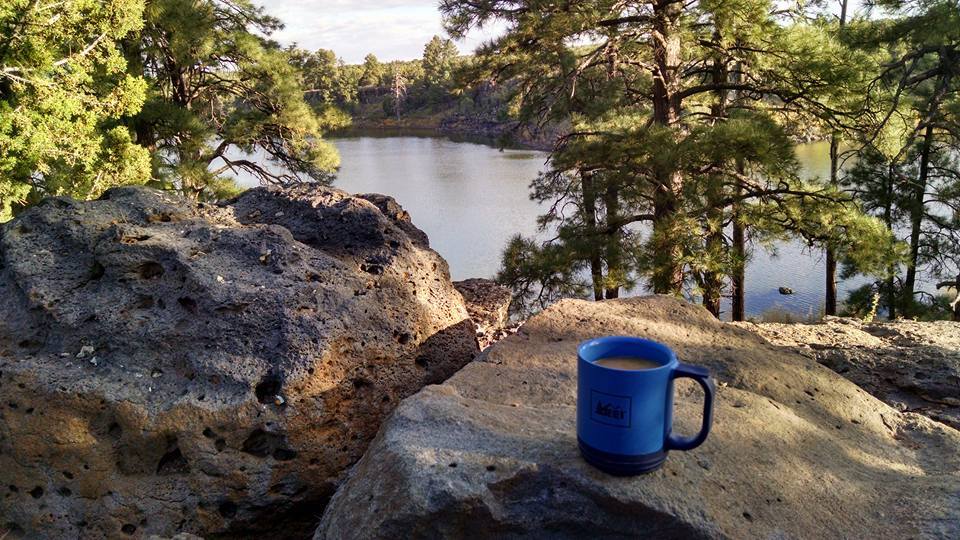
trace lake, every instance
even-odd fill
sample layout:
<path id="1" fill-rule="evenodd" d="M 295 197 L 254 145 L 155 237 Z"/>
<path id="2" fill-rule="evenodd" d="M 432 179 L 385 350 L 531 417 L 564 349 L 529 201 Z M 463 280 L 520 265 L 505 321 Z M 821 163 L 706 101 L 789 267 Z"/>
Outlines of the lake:
<path id="1" fill-rule="evenodd" d="M 393 196 L 411 215 L 414 223 L 428 234 L 431 246 L 447 260 L 454 280 L 476 277 L 493 277 L 499 267 L 500 253 L 508 239 L 515 234 L 536 234 L 536 217 L 542 209 L 528 198 L 528 184 L 545 167 L 546 152 L 527 150 L 502 150 L 476 142 L 456 141 L 440 137 L 408 134 L 400 135 L 358 134 L 331 138 L 341 153 L 342 167 L 334 186 L 352 193 L 376 192 Z M 824 291 L 824 264 L 822 252 L 808 250 L 800 241 L 778 244 L 775 254 L 753 245 L 753 256 L 746 270 L 746 309 L 748 317 L 758 317 L 775 312 L 785 312 L 802 319 L 817 317 L 822 312 Z M 801 145 L 796 152 L 806 175 L 826 176 L 830 173 L 827 142 Z M 844 299 L 846 291 L 867 281 L 862 278 L 838 283 L 839 297 Z M 778 287 L 790 287 L 795 295 L 779 295 Z M 250 177 L 239 179 L 246 186 L 257 185 Z M 729 301 L 723 308 L 729 313 Z"/>

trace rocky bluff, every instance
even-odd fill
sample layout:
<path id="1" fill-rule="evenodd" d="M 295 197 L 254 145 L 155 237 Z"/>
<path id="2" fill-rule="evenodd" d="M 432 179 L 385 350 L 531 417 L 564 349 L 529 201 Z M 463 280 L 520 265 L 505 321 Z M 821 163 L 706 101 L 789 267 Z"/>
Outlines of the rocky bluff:
<path id="1" fill-rule="evenodd" d="M 461 295 L 452 287 L 447 266 L 395 200 L 379 195 L 352 196 L 335 189 L 305 186 L 286 190 L 254 189 L 223 205 L 196 204 L 170 194 L 143 188 L 112 189 L 96 202 L 48 199 L 0 229 L 0 508 L 0 533 L 33 538 L 78 538 L 271 531 L 271 537 L 298 534 L 298 524 L 310 528 L 347 467 L 360 457 L 384 417 L 406 396 L 452 375 L 478 352 L 476 329 Z"/>

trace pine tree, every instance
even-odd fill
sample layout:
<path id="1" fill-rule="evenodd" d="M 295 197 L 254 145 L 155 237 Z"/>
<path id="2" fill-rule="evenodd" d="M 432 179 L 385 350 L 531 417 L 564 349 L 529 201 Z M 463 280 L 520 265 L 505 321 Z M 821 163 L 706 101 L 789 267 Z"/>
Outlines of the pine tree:
<path id="1" fill-rule="evenodd" d="M 454 43 L 449 39 L 443 39 L 436 35 L 424 46 L 422 65 L 424 72 L 424 81 L 429 86 L 445 88 L 451 83 L 456 59 L 459 53 Z"/>
<path id="2" fill-rule="evenodd" d="M 370 52 L 364 59 L 362 70 L 362 74 L 359 82 L 361 86 L 380 86 L 383 82 L 383 78 L 385 73 L 385 69 L 374 54 Z"/>
<path id="3" fill-rule="evenodd" d="M 332 126 L 330 117 L 318 117 L 305 100 L 299 71 L 291 63 L 290 54 L 262 36 L 280 28 L 280 23 L 247 0 L 152 0 L 146 9 L 144 28 L 138 36 L 125 42 L 129 64 L 150 81 L 150 99 L 133 121 L 140 143 L 150 148 L 154 156 L 154 178 L 193 197 L 220 197 L 235 190 L 228 175 L 245 172 L 265 183 L 287 183 L 307 181 L 329 181 L 340 161 L 334 147 L 321 139 L 324 131 Z M 265 154 L 267 163 L 251 160 L 242 155 L 259 151 Z"/>
<path id="4" fill-rule="evenodd" d="M 0 222 L 9 219 L 16 208 L 47 195 L 66 195 L 82 199 L 96 197 L 105 189 L 115 185 L 146 182 L 149 178 L 149 156 L 145 150 L 133 143 L 131 134 L 121 121 L 122 117 L 139 111 L 145 98 L 146 85 L 141 78 L 127 73 L 117 42 L 142 25 L 143 0 L 112 0 L 100 2 L 43 2 L 23 0 L 8 0 L 0 4 Z"/>
<path id="5" fill-rule="evenodd" d="M 865 21 L 857 27 L 852 37 L 859 45 L 878 54 L 888 55 L 871 89 L 872 98 L 884 106 L 885 111 L 872 132 L 865 135 L 859 162 L 845 181 L 884 221 L 892 231 L 908 230 L 904 239 L 908 247 L 903 276 L 898 266 L 892 266 L 885 282 L 880 285 L 885 308 L 891 320 L 898 315 L 917 316 L 924 309 L 923 294 L 917 292 L 918 275 L 924 267 L 933 278 L 953 277 L 960 262 L 960 224 L 957 219 L 957 210 L 960 206 L 960 172 L 956 157 L 960 142 L 960 124 L 956 112 L 960 106 L 960 7 L 953 1 L 932 0 L 912 1 L 890 0 L 879 3 L 893 12 L 893 18 L 876 21 Z"/>
<path id="6" fill-rule="evenodd" d="M 563 5 L 533 1 L 488 1 L 464 3 L 450 0 L 440 4 L 453 36 L 497 18 L 507 21 L 508 34 L 480 50 L 487 76 L 517 79 L 514 105 L 522 118 L 572 118 L 572 131 L 555 147 L 550 171 L 535 182 L 532 197 L 553 205 L 542 221 L 544 232 L 557 231 L 553 239 L 538 250 L 549 264 L 533 265 L 541 285 L 554 288 L 544 298 L 564 288 L 559 278 L 576 276 L 587 265 L 594 282 L 594 296 L 617 297 L 619 288 L 632 286 L 637 276 L 645 276 L 656 293 L 682 294 L 692 282 L 709 309 L 719 316 L 719 301 L 727 276 L 743 265 L 746 254 L 730 247 L 726 232 L 734 221 L 742 238 L 745 228 L 756 229 L 756 237 L 794 233 L 809 239 L 832 234 L 825 221 L 841 228 L 869 225 L 845 196 L 829 186 L 799 181 L 792 141 L 774 119 L 780 110 L 818 107 L 845 70 L 836 64 L 836 50 L 817 41 L 826 34 L 817 28 L 786 29 L 776 24 L 769 2 L 698 2 L 683 4 L 660 0 L 623 5 L 597 1 Z M 513 242 L 510 249 L 528 247 L 522 261 L 537 256 L 530 243 Z M 518 274 L 505 256 L 504 281 Z M 636 227 L 644 222 L 653 225 L 649 236 Z M 569 46 L 589 37 L 589 45 Z M 804 211 L 815 206 L 822 216 Z"/>

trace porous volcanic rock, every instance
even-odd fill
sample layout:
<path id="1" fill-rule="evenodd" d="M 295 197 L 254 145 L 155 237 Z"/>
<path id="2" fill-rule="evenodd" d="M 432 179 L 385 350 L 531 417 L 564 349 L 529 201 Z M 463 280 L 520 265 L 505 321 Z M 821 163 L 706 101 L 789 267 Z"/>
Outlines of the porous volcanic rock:
<path id="1" fill-rule="evenodd" d="M 399 405 L 328 505 L 315 539 L 432 538 L 953 538 L 960 536 L 960 432 L 916 414 L 899 412 L 837 374 L 789 348 L 773 346 L 749 330 L 717 321 L 705 310 L 666 296 L 602 302 L 562 301 L 526 322 L 517 334 L 500 341 L 442 385 L 426 387 Z M 663 468 L 647 475 L 626 478 L 609 476 L 587 465 L 579 455 L 575 436 L 576 346 L 581 340 L 607 334 L 639 335 L 665 342 L 685 361 L 710 367 L 718 380 L 715 424 L 706 444 L 690 452 L 671 452 Z M 692 434 L 700 425 L 700 388 L 680 379 L 675 403 L 676 431 Z"/>
<path id="2" fill-rule="evenodd" d="M 467 310 L 476 325 L 477 337 L 480 348 L 484 349 L 502 338 L 509 332 L 508 327 L 510 325 L 509 310 L 512 298 L 510 290 L 489 279 L 477 278 L 473 278 L 465 280 L 453 282 L 454 287 L 463 295 Z"/>
<path id="3" fill-rule="evenodd" d="M 772 343 L 792 348 L 841 374 L 872 394 L 899 410 L 919 413 L 960 430 L 960 323 L 943 321 L 931 322 L 904 321 L 867 323 L 851 318 L 828 317 L 820 324 L 738 323 L 754 330 Z"/>
<path id="4" fill-rule="evenodd" d="M 452 287 L 446 262 L 428 247 L 427 238 L 390 197 L 352 196 L 332 188 L 304 186 L 285 190 L 257 188 L 223 205 L 197 204 L 170 194 L 144 188 L 111 189 L 98 201 L 78 202 L 63 198 L 49 198 L 1 228 L 0 241 L 0 536 L 39 538 L 86 538 L 269 531 L 269 538 L 292 536 L 316 526 L 317 515 L 347 467 L 359 458 L 384 417 L 403 398 L 454 373 L 478 352 L 473 327 L 459 293 Z"/>

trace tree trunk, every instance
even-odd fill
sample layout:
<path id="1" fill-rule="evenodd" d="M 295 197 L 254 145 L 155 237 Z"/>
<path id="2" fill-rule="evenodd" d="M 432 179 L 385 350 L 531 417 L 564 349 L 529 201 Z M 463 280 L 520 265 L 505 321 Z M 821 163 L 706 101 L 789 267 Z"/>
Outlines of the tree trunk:
<path id="1" fill-rule="evenodd" d="M 910 209 L 910 222 L 911 228 L 909 246 L 910 250 L 905 279 L 901 293 L 901 313 L 905 316 L 910 316 L 916 280 L 922 222 L 925 214 L 925 206 L 924 202 L 928 180 L 933 131 L 932 123 L 928 121 L 921 147 L 920 162 L 918 178 L 914 187 Z"/>
<path id="2" fill-rule="evenodd" d="M 682 247 L 677 240 L 680 236 L 676 231 L 683 181 L 681 173 L 675 169 L 669 168 L 656 171 L 657 185 L 654 197 L 654 217 L 651 249 L 653 257 L 652 285 L 655 293 L 680 295 L 682 291 L 684 276 L 682 261 Z M 679 25 L 683 5 L 673 0 L 659 0 L 653 6 L 653 32 L 651 39 L 654 67 L 653 74 L 653 122 L 661 126 L 672 126 L 678 121 L 680 113 L 680 101 L 676 94 L 679 67 L 681 63 L 681 43 Z"/>
<path id="3" fill-rule="evenodd" d="M 825 292 L 825 315 L 836 315 L 837 311 L 837 291 L 836 272 L 837 266 L 836 253 L 835 249 L 832 245 L 828 245 L 826 249 Z M 836 132 L 831 134 L 830 147 L 830 181 L 835 187 L 838 183 L 839 153 L 838 155 L 839 142 L 839 138 Z"/>
<path id="4" fill-rule="evenodd" d="M 837 290 L 836 271 L 837 267 L 836 252 L 833 246 L 828 245 L 826 249 L 825 290 L 825 315 L 837 315 Z M 830 147 L 830 180 L 832 185 L 836 186 L 838 182 L 839 156 L 839 137 L 836 131 L 831 134 Z M 842 0 L 839 25 L 842 30 L 846 23 L 848 0 Z"/>
<path id="5" fill-rule="evenodd" d="M 745 267 L 746 261 L 745 238 L 745 229 L 741 219 L 741 213 L 740 202 L 733 204 L 732 213 L 732 237 L 734 256 L 736 260 L 731 277 L 732 297 L 732 312 L 731 316 L 733 321 L 745 321 Z M 741 197 L 743 190 L 742 182 L 738 179 L 736 183 L 736 197 Z M 737 172 L 742 175 L 746 173 L 742 160 L 737 161 Z"/>
<path id="6" fill-rule="evenodd" d="M 711 263 L 725 255 L 724 226 L 724 210 L 720 202 L 723 195 L 723 177 L 707 178 L 709 183 L 705 194 L 707 205 L 705 228 L 707 258 Z M 719 320 L 721 313 L 721 300 L 724 282 L 724 275 L 719 265 L 711 264 L 702 272 L 702 282 L 703 306 Z M 719 89 L 714 92 L 714 102 L 711 107 L 712 124 L 724 121 L 727 116 L 727 89 Z M 724 56 L 717 53 L 712 60 L 712 82 L 719 87 L 728 82 L 728 70 Z M 718 43 L 723 39 L 718 28 L 713 35 L 713 40 Z"/>
<path id="7" fill-rule="evenodd" d="M 595 301 L 604 299 L 601 250 L 597 231 L 596 196 L 593 174 L 592 172 L 581 172 L 581 183 L 584 212 L 584 217 L 587 234 L 592 283 Z"/>
<path id="8" fill-rule="evenodd" d="M 897 269 L 896 264 L 892 264 L 888 270 L 889 275 L 886 280 L 885 292 L 888 309 L 888 319 L 892 321 L 896 319 L 897 304 L 897 297 L 895 287 L 895 278 Z M 888 168 L 888 173 L 886 179 L 886 187 L 884 213 L 883 218 L 885 223 L 889 230 L 893 231 L 892 222 L 893 192 L 893 187 L 895 175 L 895 167 L 892 162 Z"/>
<path id="9" fill-rule="evenodd" d="M 740 213 L 735 210 L 733 218 L 733 245 L 734 255 L 738 261 L 735 266 L 733 273 L 731 282 L 732 296 L 732 308 L 731 319 L 734 321 L 741 321 L 745 320 L 745 236 L 743 226 L 739 224 Z"/>
<path id="10" fill-rule="evenodd" d="M 624 273 L 622 262 L 621 228 L 618 224 L 619 217 L 619 189 L 615 179 L 608 179 L 604 196 L 604 202 L 606 209 L 607 240 L 606 245 L 607 277 L 608 283 L 605 292 L 605 299 L 619 298 L 619 283 Z"/>

